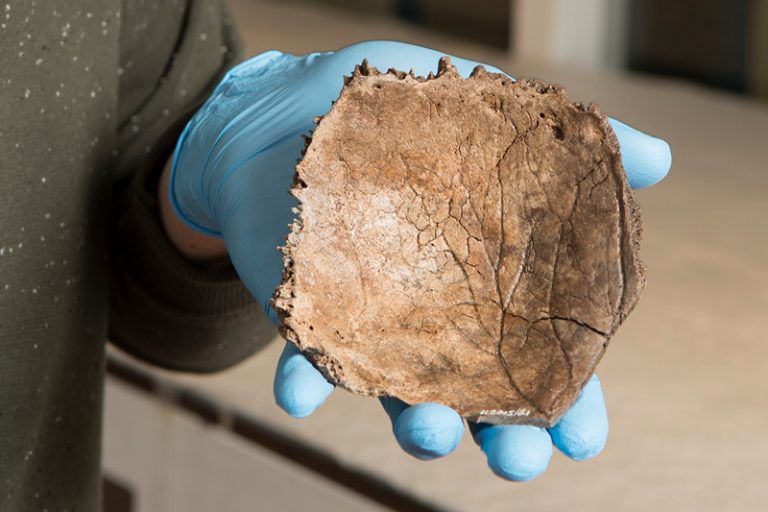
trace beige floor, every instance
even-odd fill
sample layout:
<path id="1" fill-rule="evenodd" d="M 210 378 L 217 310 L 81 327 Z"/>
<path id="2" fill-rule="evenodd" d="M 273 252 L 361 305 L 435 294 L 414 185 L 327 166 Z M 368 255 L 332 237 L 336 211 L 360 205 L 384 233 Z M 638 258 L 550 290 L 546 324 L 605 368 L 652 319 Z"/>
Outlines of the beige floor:
<path id="1" fill-rule="evenodd" d="M 106 473 L 132 491 L 133 512 L 238 512 L 312 510 L 318 512 L 356 512 L 361 510 L 383 512 L 388 509 L 378 507 L 367 499 L 275 455 L 268 451 L 256 448 L 249 442 L 220 427 L 209 424 L 156 400 L 150 400 L 142 393 L 110 378 L 106 387 L 105 433 L 103 458 Z"/>
<path id="2" fill-rule="evenodd" d="M 239 0 L 230 2 L 252 53 L 272 48 L 295 52 L 332 49 L 357 40 L 379 38 L 401 39 L 496 64 L 516 76 L 533 75 L 564 84 L 574 98 L 598 103 L 608 114 L 670 141 L 674 162 L 670 177 L 657 187 L 636 193 L 647 221 L 642 256 L 649 269 L 649 284 L 637 309 L 616 336 L 600 368 L 611 419 L 611 435 L 605 453 L 591 461 L 576 463 L 556 454 L 547 473 L 530 484 L 509 484 L 492 476 L 468 436 L 456 452 L 445 459 L 424 464 L 399 452 L 376 401 L 338 391 L 314 417 L 301 421 L 289 419 L 274 404 L 271 393 L 272 372 L 279 350 L 278 344 L 232 370 L 208 378 L 156 372 L 165 379 L 203 391 L 226 406 L 245 411 L 285 431 L 331 451 L 343 461 L 373 471 L 389 481 L 450 510 L 518 511 L 539 510 L 639 511 L 643 510 L 708 511 L 767 510 L 768 498 L 768 197 L 768 106 L 676 81 L 619 75 L 598 75 L 505 60 L 501 55 L 402 25 L 350 18 L 341 12 L 315 9 L 292 3 L 281 4 Z"/>

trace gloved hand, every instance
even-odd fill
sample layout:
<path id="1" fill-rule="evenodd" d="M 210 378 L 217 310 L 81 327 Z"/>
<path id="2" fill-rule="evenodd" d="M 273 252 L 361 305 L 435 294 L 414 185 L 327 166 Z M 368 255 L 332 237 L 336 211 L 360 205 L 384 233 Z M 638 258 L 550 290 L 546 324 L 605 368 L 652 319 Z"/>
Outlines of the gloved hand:
<path id="1" fill-rule="evenodd" d="M 283 245 L 297 200 L 288 193 L 304 142 L 301 136 L 314 129 L 313 116 L 326 114 L 343 86 L 343 77 L 365 58 L 382 71 L 392 67 L 425 76 L 435 71 L 442 52 L 398 42 L 370 40 L 335 51 L 296 56 L 272 50 L 253 57 L 229 71 L 203 107 L 193 117 L 181 135 L 172 161 L 170 199 L 176 214 L 195 230 L 223 238 L 238 274 L 273 322 L 278 322 L 269 300 L 282 277 L 282 254 L 275 248 Z M 495 474 L 513 480 L 529 480 L 546 469 L 554 445 L 574 460 L 596 455 L 605 443 L 608 428 L 606 411 L 599 382 L 595 376 L 583 391 L 577 402 L 555 427 L 548 430 L 527 426 L 469 425 Z M 397 441 L 405 451 L 424 460 L 446 455 L 456 447 L 463 433 L 463 421 L 451 408 L 431 402 L 409 406 L 393 398 L 380 399 L 390 418 Z M 278 363 L 273 389 L 277 403 L 293 417 L 306 417 L 322 404 L 333 388 L 293 345 L 287 343 Z M 611 120 L 619 140 L 630 185 L 635 188 L 649 186 L 664 178 L 672 160 L 667 143 Z M 466 78 L 477 63 L 450 55 L 460 74 Z M 486 64 L 488 71 L 503 72 Z"/>

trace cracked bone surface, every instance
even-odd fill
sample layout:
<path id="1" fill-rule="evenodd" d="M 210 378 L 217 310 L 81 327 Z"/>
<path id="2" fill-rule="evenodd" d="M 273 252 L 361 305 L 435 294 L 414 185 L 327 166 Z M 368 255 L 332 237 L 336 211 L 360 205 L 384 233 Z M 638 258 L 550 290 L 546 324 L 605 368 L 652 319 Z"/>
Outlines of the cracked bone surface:
<path id="1" fill-rule="evenodd" d="M 447 57 L 441 58 L 436 76 L 421 77 L 400 71 L 380 72 L 365 62 L 355 68 L 331 109 L 318 123 L 298 165 L 291 193 L 300 201 L 299 214 L 283 247 L 284 279 L 272 298 L 281 320 L 281 330 L 331 382 L 358 394 L 395 396 L 408 403 L 435 402 L 446 404 L 468 419 L 500 424 L 553 425 L 573 403 L 593 372 L 613 334 L 635 304 L 644 284 L 644 269 L 638 258 L 641 221 L 621 164 L 617 140 L 605 116 L 594 107 L 571 102 L 561 88 L 534 80 L 513 80 L 478 67 L 464 80 Z"/>

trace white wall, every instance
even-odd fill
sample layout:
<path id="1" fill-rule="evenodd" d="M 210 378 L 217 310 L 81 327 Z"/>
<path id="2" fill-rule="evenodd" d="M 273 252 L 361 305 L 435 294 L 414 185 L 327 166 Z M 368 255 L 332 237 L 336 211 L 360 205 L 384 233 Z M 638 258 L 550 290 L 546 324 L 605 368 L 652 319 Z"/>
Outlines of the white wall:
<path id="1" fill-rule="evenodd" d="M 626 48 L 625 40 L 627 0 L 514 0 L 511 32 L 513 56 L 526 60 L 535 60 L 588 69 L 620 68 L 624 64 Z"/>

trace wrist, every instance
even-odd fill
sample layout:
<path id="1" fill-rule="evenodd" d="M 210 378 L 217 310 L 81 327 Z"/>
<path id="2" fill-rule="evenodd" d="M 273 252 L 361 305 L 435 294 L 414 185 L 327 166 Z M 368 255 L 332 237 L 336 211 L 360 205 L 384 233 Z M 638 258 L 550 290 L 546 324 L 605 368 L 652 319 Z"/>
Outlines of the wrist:
<path id="1" fill-rule="evenodd" d="M 169 158 L 165 166 L 158 184 L 157 192 L 161 221 L 167 236 L 176 249 L 188 260 L 199 265 L 210 266 L 215 266 L 227 260 L 228 256 L 227 249 L 223 239 L 207 235 L 193 229 L 187 225 L 185 221 L 176 214 L 171 203 L 169 194 L 170 182 L 171 158 Z"/>

